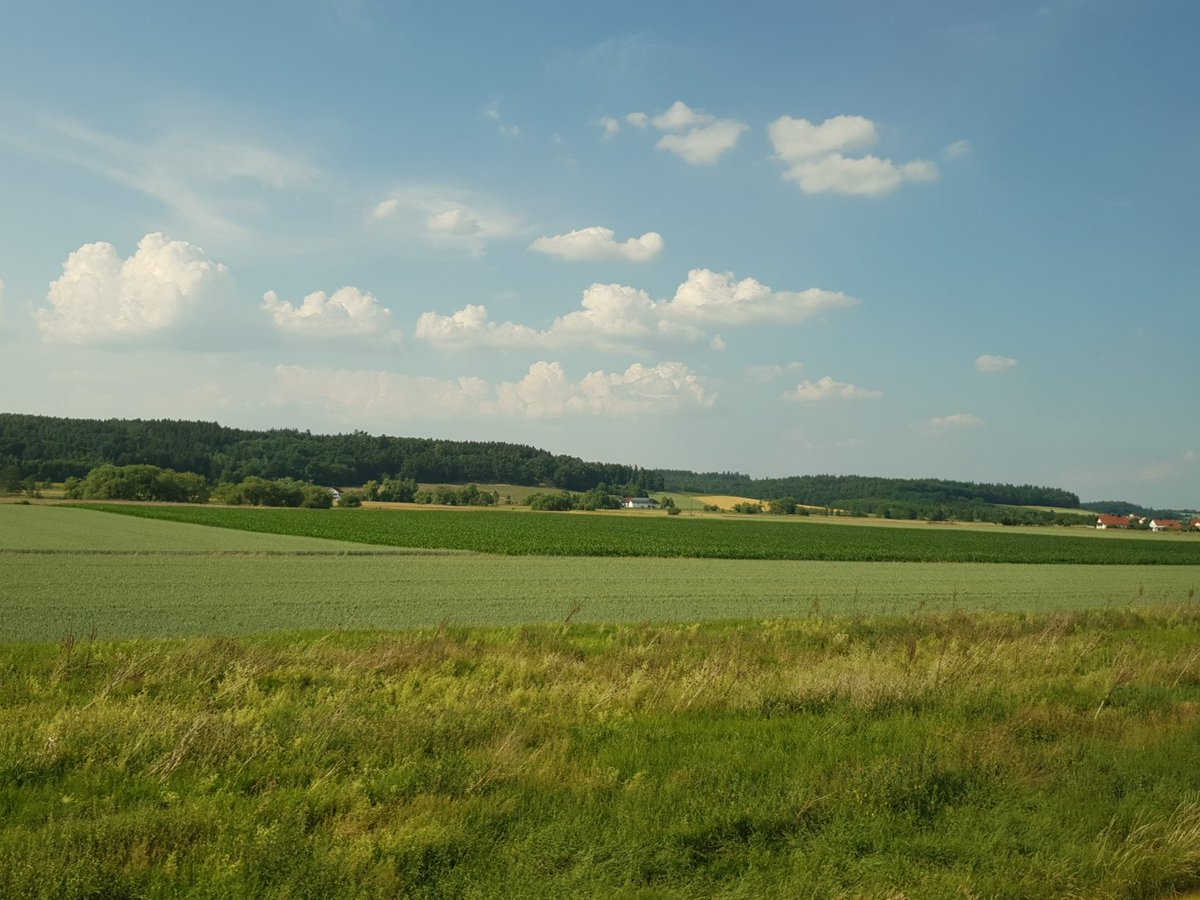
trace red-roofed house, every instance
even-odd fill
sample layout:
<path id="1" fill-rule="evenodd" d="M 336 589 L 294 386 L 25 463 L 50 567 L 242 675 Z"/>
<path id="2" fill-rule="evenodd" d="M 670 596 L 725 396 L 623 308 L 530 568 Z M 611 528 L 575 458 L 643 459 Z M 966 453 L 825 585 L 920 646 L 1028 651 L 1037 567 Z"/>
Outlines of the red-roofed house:
<path id="1" fill-rule="evenodd" d="M 1127 528 L 1131 526 L 1133 522 L 1133 517 L 1129 516 L 1119 516 L 1103 514 L 1098 516 L 1095 528 L 1103 530 L 1109 528 Z"/>
<path id="2" fill-rule="evenodd" d="M 1182 525 L 1179 520 L 1169 519 L 1152 519 L 1149 524 L 1150 531 L 1159 532 L 1170 530 L 1182 530 Z"/>

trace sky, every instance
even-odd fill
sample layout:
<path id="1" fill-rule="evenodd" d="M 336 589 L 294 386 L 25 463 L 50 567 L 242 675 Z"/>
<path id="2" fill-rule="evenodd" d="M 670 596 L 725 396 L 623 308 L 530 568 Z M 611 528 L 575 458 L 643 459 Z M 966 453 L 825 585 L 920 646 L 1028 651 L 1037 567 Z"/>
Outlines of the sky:
<path id="1" fill-rule="evenodd" d="M 836 473 L 1042 484 L 1160 507 L 1200 508 L 1200 247 L 1200 56 L 1200 3 L 1106 0 L 642 4 L 321 2 L 172 4 L 0 3 L 0 410 L 60 416 L 203 419 L 228 425 L 522 442 L 590 460 L 768 476 Z"/>

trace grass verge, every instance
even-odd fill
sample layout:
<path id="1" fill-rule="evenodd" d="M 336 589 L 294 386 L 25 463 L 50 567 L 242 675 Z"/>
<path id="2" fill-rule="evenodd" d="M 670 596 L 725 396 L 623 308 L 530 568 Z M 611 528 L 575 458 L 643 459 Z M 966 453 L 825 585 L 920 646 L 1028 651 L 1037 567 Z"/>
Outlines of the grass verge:
<path id="1" fill-rule="evenodd" d="M 296 634 L 257 638 L 18 645 L 0 649 L 0 890 L 3 896 L 708 896 L 1147 897 L 1195 886 L 1200 872 L 1200 651 L 1200 614 L 1189 608 L 1043 615 L 949 615 L 901 619 L 849 618 L 685 626 L 560 625 L 490 630 L 444 628 L 417 632 Z"/>

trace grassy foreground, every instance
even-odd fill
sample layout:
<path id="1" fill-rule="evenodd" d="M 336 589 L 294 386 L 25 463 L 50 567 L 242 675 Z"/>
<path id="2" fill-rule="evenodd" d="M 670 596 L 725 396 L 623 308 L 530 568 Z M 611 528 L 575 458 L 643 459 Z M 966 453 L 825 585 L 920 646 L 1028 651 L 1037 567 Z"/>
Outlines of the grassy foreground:
<path id="1" fill-rule="evenodd" d="M 713 626 L 544 626 L 523 628 L 8 646 L 0 649 L 0 895 L 39 897 L 155 895 L 312 897 L 429 896 L 1150 897 L 1200 884 L 1200 612 L 1191 605 L 1159 611 L 792 620 Z"/>
<path id="2" fill-rule="evenodd" d="M 508 509 L 487 511 L 342 509 L 329 510 L 229 508 L 111 504 L 88 506 L 92 510 L 262 533 L 272 533 L 410 548 L 457 549 L 512 555 L 723 558 L 727 559 L 1077 564 L 1200 565 L 1200 536 L 1185 535 L 1160 541 L 969 530 L 957 531 L 935 528 L 872 528 L 805 521 L 745 521 L 667 516 L 542 513 L 518 513 Z"/>

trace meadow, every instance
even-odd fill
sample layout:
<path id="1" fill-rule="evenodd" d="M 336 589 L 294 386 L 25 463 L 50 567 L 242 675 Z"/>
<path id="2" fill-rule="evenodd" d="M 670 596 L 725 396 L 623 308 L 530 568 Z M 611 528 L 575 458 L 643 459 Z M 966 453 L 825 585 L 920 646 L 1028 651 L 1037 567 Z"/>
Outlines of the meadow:
<path id="1" fill-rule="evenodd" d="M 1200 665 L 1200 615 L 1193 604 L 1167 610 L 789 620 L 711 625 L 581 625 L 130 641 L 7 646 L 0 656 L 0 896 L 59 898 L 110 896 L 396 897 L 1152 897 L 1196 886 L 1200 870 Z"/>
<path id="2" fill-rule="evenodd" d="M 265 533 L 284 534 L 399 547 L 470 550 L 506 555 L 662 557 L 803 560 L 1077 564 L 1200 565 L 1200 537 L 1189 535 L 1160 541 L 992 531 L 909 528 L 867 528 L 801 519 L 761 521 L 677 516 L 521 513 L 509 510 L 464 511 L 443 509 L 343 510 L 263 509 L 112 504 L 87 507 L 112 513 Z"/>

